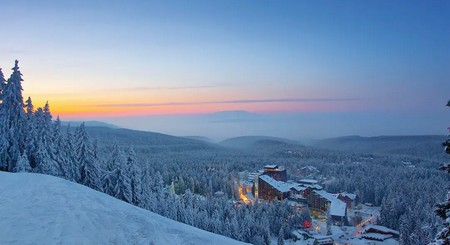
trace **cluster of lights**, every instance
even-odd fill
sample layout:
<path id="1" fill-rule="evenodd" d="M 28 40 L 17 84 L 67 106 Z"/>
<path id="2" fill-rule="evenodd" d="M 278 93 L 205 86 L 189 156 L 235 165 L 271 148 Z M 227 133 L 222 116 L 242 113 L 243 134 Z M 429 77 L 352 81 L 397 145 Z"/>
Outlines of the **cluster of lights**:
<path id="1" fill-rule="evenodd" d="M 374 215 L 370 215 L 372 216 L 368 219 L 364 221 L 357 225 L 355 226 L 357 227 L 361 227 L 372 221 L 375 217 Z"/>
<path id="2" fill-rule="evenodd" d="M 244 190 L 242 189 L 244 189 L 241 184 L 240 186 L 239 184 L 238 189 L 239 195 L 241 200 L 246 204 L 249 204 L 251 202 L 245 194 Z"/>

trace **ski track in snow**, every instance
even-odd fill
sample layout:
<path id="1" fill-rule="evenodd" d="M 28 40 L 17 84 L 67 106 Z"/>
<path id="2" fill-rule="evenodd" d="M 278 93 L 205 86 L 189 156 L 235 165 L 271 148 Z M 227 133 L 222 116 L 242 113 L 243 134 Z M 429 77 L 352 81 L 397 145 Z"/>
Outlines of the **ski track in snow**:
<path id="1" fill-rule="evenodd" d="M 0 172 L 0 244 L 15 244 L 19 245 L 34 244 L 149 244 L 209 244 L 245 244 L 240 242 L 168 219 L 156 214 L 121 201 L 102 193 L 72 182 L 46 175 L 26 173 L 12 173 Z"/>

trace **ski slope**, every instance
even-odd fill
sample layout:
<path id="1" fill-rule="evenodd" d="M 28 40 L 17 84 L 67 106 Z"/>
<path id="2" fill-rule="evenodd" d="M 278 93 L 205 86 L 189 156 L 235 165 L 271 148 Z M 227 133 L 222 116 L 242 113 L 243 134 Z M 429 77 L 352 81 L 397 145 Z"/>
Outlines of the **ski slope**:
<path id="1" fill-rule="evenodd" d="M 156 214 L 121 201 L 102 193 L 72 182 L 51 176 L 27 173 L 12 173 L 0 172 L 0 244 L 148 244 L 243 244 L 243 243 L 168 219 Z"/>

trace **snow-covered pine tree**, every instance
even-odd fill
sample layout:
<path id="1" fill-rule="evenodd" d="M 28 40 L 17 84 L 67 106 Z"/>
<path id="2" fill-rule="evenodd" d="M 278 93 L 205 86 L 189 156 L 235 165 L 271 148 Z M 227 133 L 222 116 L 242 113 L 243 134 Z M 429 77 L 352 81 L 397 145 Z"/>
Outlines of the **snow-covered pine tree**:
<path id="1" fill-rule="evenodd" d="M 68 179 L 69 165 L 67 156 L 67 152 L 65 150 L 65 140 L 62 131 L 61 121 L 58 115 L 57 118 L 53 124 L 53 131 L 52 139 L 55 151 L 54 152 L 54 157 L 60 171 L 61 176 Z"/>
<path id="2" fill-rule="evenodd" d="M 35 159 L 32 163 L 32 167 L 34 164 L 35 171 L 39 173 L 47 174 L 55 176 L 61 176 L 61 172 L 57 163 L 54 157 L 54 147 L 52 139 L 52 134 L 51 119 L 47 114 L 42 108 L 38 108 L 34 113 L 35 123 L 35 132 L 36 132 L 34 141 L 36 146 L 35 152 L 31 154 L 31 159 Z"/>
<path id="3" fill-rule="evenodd" d="M 5 132 L 3 132 L 3 128 L 0 128 L 0 171 L 5 170 L 7 170 L 7 155 L 8 143 L 7 141 Z M 1 117 L 0 119 L 1 121 Z"/>
<path id="4" fill-rule="evenodd" d="M 112 154 L 106 165 L 106 169 L 102 172 L 102 176 L 101 180 L 102 184 L 102 188 L 103 192 L 111 196 L 115 196 L 115 186 L 117 181 L 116 176 L 116 166 L 119 165 L 121 160 L 119 148 L 116 142 L 114 142 L 114 143 L 111 150 Z"/>
<path id="5" fill-rule="evenodd" d="M 23 151 L 23 142 L 25 142 L 23 132 L 24 134 L 24 112 L 23 108 L 24 106 L 22 94 L 22 86 L 21 82 L 23 81 L 21 73 L 18 66 L 18 62 L 16 59 L 15 65 L 12 69 L 13 71 L 4 88 L 2 102 L 2 118 L 3 122 L 1 123 L 2 131 L 5 135 L 6 143 L 3 143 L 7 148 L 6 152 L 2 152 L 7 156 L 0 156 L 0 159 L 6 159 L 6 168 L 9 172 L 14 168 L 20 155 Z"/>
<path id="6" fill-rule="evenodd" d="M 126 164 L 118 165 L 115 171 L 116 180 L 116 184 L 114 190 L 114 196 L 117 198 L 127 202 L 131 203 L 132 199 L 131 186 L 131 181 L 129 177 L 127 166 Z"/>
<path id="7" fill-rule="evenodd" d="M 67 163 L 67 167 L 66 178 L 72 181 L 76 181 L 80 179 L 79 167 L 77 163 L 76 149 L 75 144 L 74 136 L 71 129 L 70 124 L 67 127 L 67 128 L 64 147 L 64 152 L 66 153 Z"/>
<path id="8" fill-rule="evenodd" d="M 133 146 L 130 146 L 127 152 L 127 166 L 129 170 L 129 174 L 131 191 L 131 203 L 138 206 L 141 200 L 142 187 L 141 178 L 142 173 L 140 167 L 140 166 L 137 162 L 137 158 Z"/>
<path id="9" fill-rule="evenodd" d="M 446 201 L 443 202 L 436 205 L 435 211 L 438 216 L 443 219 L 443 227 L 441 231 L 437 235 L 434 244 L 446 244 L 444 245 L 450 244 L 450 190 L 447 193 Z M 450 155 L 450 134 L 448 138 L 443 144 L 445 153 Z M 441 170 L 450 174 L 450 163 L 445 163 L 440 166 L 440 170 Z M 446 106 L 450 107 L 450 99 Z M 448 132 L 450 133 L 450 127 Z"/>
<path id="10" fill-rule="evenodd" d="M 27 152 L 27 156 L 30 163 L 30 165 L 33 169 L 36 166 L 35 157 L 37 149 L 37 138 L 38 138 L 36 130 L 36 125 L 34 111 L 34 107 L 32 101 L 30 97 L 29 96 L 25 103 L 25 123 L 26 127 L 25 140 L 26 141 L 25 150 Z"/>
<path id="11" fill-rule="evenodd" d="M 19 158 L 18 162 L 14 170 L 14 172 L 31 172 L 32 169 L 28 160 L 28 159 L 27 155 L 26 150 Z"/>
<path id="12" fill-rule="evenodd" d="M 0 68 L 0 102 L 2 101 L 3 95 L 3 91 L 6 85 L 5 81 L 6 83 L 6 81 L 4 77 L 4 75 L 2 71 L 2 68 Z"/>
<path id="13" fill-rule="evenodd" d="M 102 183 L 103 191 L 108 194 L 122 200 L 130 203 L 132 199 L 130 177 L 129 179 L 128 167 L 126 163 L 126 160 L 122 151 L 116 143 L 114 143 L 111 157 L 107 164 L 107 168 L 102 178 Z"/>
<path id="14" fill-rule="evenodd" d="M 184 223 L 185 223 L 192 226 L 194 225 L 194 200 L 192 192 L 191 193 L 190 189 L 186 189 L 184 194 L 182 198 L 184 213 L 183 212 L 184 218 Z M 231 224 L 230 226 L 229 235 L 231 235 Z"/>
<path id="15" fill-rule="evenodd" d="M 55 153 L 56 152 L 53 140 L 53 134 L 52 117 L 48 101 L 47 101 L 43 109 L 43 115 L 42 136 L 44 144 L 44 145 L 47 149 L 51 159 L 56 160 Z"/>
<path id="16" fill-rule="evenodd" d="M 52 174 L 55 172 L 54 167 L 54 163 L 52 163 L 52 160 L 48 154 L 48 153 L 47 149 L 43 146 L 42 142 L 38 142 L 37 147 L 37 149 L 35 157 L 36 162 L 36 166 L 33 170 L 38 173 L 54 175 Z"/>
<path id="17" fill-rule="evenodd" d="M 152 175 L 151 171 L 148 165 L 149 164 L 145 164 L 142 172 L 141 185 L 141 201 L 138 205 L 141 207 L 151 211 L 155 211 L 154 210 L 156 206 L 155 200 L 156 201 L 155 195 L 152 191 L 152 181 L 153 183 Z"/>
<path id="18" fill-rule="evenodd" d="M 283 227 L 282 227 L 279 232 L 278 236 L 277 245 L 284 245 L 284 237 L 283 239 L 284 235 L 284 232 Z"/>
<path id="19" fill-rule="evenodd" d="M 99 177 L 99 170 L 95 160 L 93 151 L 92 146 L 90 142 L 90 139 L 85 128 L 84 121 L 77 130 L 76 137 L 76 143 L 77 161 L 80 168 L 80 176 L 79 183 L 94 189 L 99 189 L 99 185 L 98 181 Z"/>
<path id="20" fill-rule="evenodd" d="M 0 170 L 6 170 L 7 166 L 6 164 L 7 154 L 8 145 L 7 145 L 5 129 L 4 127 L 0 127 Z M 2 71 L 2 68 L 0 68 L 0 123 L 4 123 L 4 109 L 2 103 L 3 97 L 3 93 L 6 86 L 4 75 Z"/>

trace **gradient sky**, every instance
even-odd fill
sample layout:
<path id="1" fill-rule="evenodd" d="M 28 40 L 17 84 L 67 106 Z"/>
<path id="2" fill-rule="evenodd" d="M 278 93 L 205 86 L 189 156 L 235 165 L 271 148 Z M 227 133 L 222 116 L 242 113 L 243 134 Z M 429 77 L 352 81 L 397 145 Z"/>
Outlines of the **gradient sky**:
<path id="1" fill-rule="evenodd" d="M 436 121 L 446 113 L 443 105 L 450 96 L 450 1 L 206 1 L 105 1 L 93 0 L 59 1 L 37 0 L 33 1 L 2 1 L 0 20 L 3 35 L 0 39 L 0 64 L 7 78 L 15 59 L 19 59 L 21 71 L 24 75 L 24 96 L 31 96 L 36 106 L 42 106 L 48 99 L 53 113 L 67 119 L 81 119 L 130 116 L 196 114 L 233 110 L 243 110 L 263 114 L 305 112 L 347 113 L 362 112 L 367 113 L 418 114 L 436 115 Z"/>

